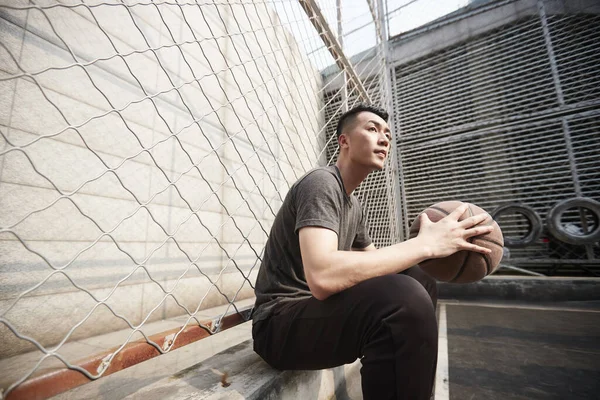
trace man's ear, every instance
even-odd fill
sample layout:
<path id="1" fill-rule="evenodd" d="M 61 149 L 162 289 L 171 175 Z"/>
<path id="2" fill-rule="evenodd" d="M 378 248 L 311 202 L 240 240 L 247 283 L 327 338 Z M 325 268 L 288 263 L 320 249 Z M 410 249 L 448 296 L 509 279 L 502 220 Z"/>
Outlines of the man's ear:
<path id="1" fill-rule="evenodd" d="M 339 142 L 340 149 L 347 148 L 349 147 L 348 139 L 347 134 L 341 133 L 338 139 L 338 144 Z"/>

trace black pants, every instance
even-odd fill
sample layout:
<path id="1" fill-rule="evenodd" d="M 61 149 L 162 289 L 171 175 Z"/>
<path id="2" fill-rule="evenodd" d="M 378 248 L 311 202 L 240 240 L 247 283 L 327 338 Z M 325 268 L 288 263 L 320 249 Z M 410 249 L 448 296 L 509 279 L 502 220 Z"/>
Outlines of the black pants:
<path id="1" fill-rule="evenodd" d="M 435 281 L 417 267 L 413 267 L 400 274 L 374 278 L 360 283 L 323 301 L 312 298 L 276 306 L 271 317 L 253 324 L 254 350 L 274 368 L 285 370 L 309 370 L 329 368 L 353 362 L 361 357 L 362 390 L 364 399 L 392 399 L 429 400 L 432 391 L 437 361 L 437 324 L 435 313 L 437 290 Z"/>

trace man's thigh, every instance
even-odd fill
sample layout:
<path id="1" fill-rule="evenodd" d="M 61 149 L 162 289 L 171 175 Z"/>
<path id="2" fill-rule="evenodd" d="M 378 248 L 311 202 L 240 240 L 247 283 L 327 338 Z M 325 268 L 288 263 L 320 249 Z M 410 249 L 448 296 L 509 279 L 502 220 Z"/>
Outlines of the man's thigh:
<path id="1" fill-rule="evenodd" d="M 274 315 L 267 319 L 253 324 L 253 334 L 256 351 L 270 364 L 274 367 L 283 370 L 308 370 L 329 368 L 352 362 L 359 357 L 356 336 L 356 327 L 350 326 L 353 322 L 344 308 L 341 300 L 329 298 L 325 301 L 318 301 L 314 297 L 296 302 L 285 304 L 275 310 Z"/>
<path id="2" fill-rule="evenodd" d="M 416 298 L 410 294 L 420 292 L 422 300 L 428 298 L 421 285 L 416 282 L 414 278 L 404 275 L 390 275 L 364 281 L 323 301 L 311 298 L 278 306 L 271 317 L 266 320 L 257 322 L 252 329 L 255 342 L 255 350 L 272 366 L 279 369 L 319 369 L 328 368 L 352 362 L 363 355 L 363 350 L 372 333 L 380 326 L 382 320 L 399 309 L 402 301 Z M 390 335 L 390 352 L 393 352 L 393 342 Z"/>

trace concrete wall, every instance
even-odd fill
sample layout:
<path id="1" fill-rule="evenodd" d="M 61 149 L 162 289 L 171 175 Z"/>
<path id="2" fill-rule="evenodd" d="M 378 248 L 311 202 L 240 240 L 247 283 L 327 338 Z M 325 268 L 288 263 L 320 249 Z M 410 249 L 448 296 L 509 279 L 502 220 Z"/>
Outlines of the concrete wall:
<path id="1" fill-rule="evenodd" d="M 126 327 L 125 319 L 135 325 L 225 303 L 229 299 L 253 296 L 252 286 L 258 270 L 257 257 L 264 244 L 274 216 L 290 184 L 316 163 L 314 149 L 323 145 L 311 135 L 321 126 L 320 75 L 315 71 L 273 11 L 261 4 L 229 7 L 157 5 L 29 8 L 27 1 L 5 3 L 22 10 L 0 6 L 0 282 L 0 315 L 16 330 L 48 347 L 68 337 L 81 338 Z M 0 324 L 0 358 L 35 348 L 30 342 L 18 339 L 5 324 Z"/>

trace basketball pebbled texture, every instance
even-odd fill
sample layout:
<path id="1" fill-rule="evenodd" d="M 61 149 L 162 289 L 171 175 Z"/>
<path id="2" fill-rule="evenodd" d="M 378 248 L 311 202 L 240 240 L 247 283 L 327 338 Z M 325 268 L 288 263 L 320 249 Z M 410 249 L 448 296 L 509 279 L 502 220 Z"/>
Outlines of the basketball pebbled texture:
<path id="1" fill-rule="evenodd" d="M 503 254 L 504 241 L 501 230 L 496 221 L 490 220 L 481 225 L 494 225 L 494 231 L 467 239 L 470 242 L 483 247 L 487 247 L 493 251 L 489 254 L 484 254 L 466 250 L 459 251 L 444 258 L 426 260 L 418 265 L 428 274 L 440 281 L 458 283 L 468 283 L 478 281 L 495 271 L 498 267 Z M 432 222 L 437 222 L 453 211 L 463 203 L 459 201 L 445 201 L 433 205 L 424 210 Z M 469 207 L 465 213 L 460 217 L 459 222 L 476 214 L 485 213 L 483 209 L 473 204 L 467 203 Z M 420 214 L 412 224 L 409 231 L 409 239 L 417 236 L 420 229 Z"/>

